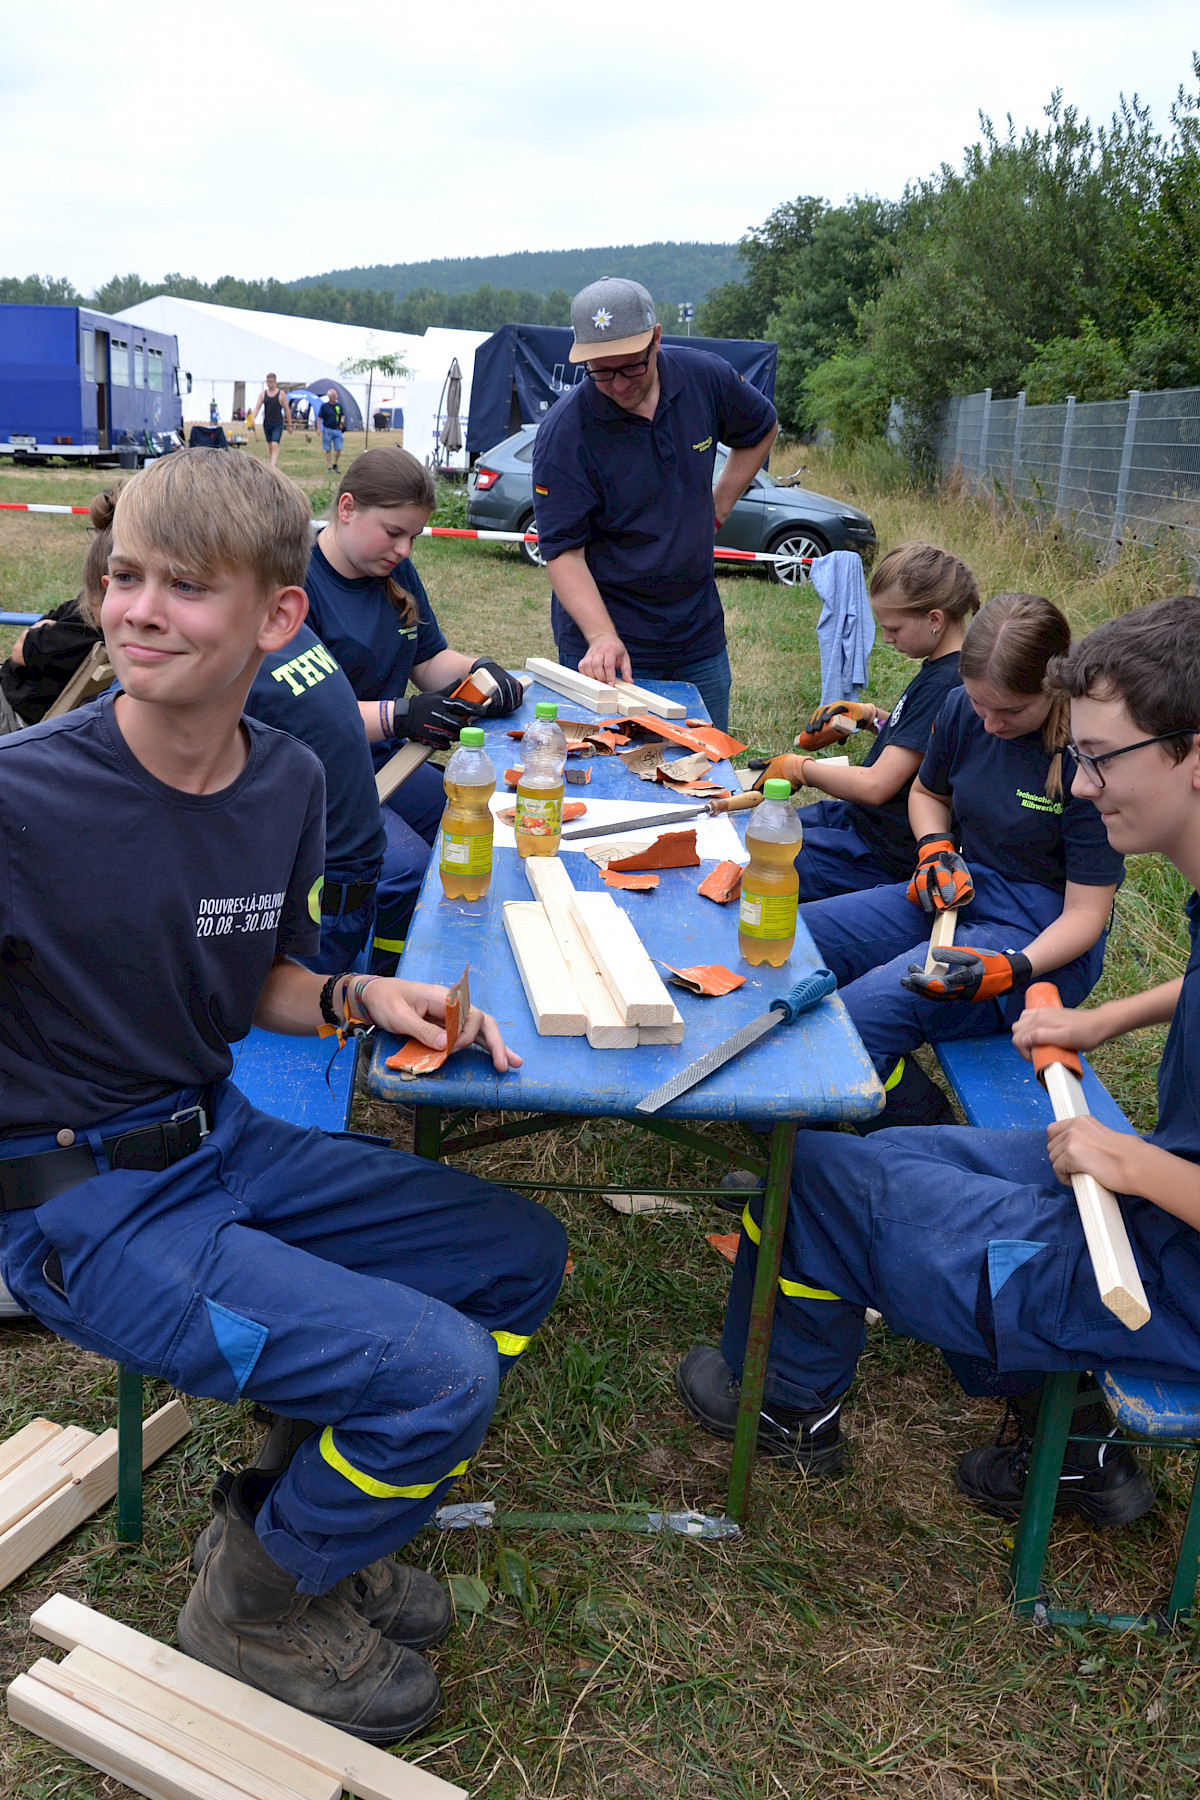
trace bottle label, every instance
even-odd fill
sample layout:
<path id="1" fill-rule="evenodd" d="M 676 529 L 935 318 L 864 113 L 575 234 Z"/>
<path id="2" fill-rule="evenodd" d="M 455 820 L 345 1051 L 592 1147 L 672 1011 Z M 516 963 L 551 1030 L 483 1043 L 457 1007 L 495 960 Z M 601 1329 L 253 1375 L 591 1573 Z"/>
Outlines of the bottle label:
<path id="1" fill-rule="evenodd" d="M 516 802 L 515 833 L 533 836 L 556 836 L 562 832 L 562 798 L 539 798 L 518 793 Z"/>
<path id="2" fill-rule="evenodd" d="M 797 923 L 798 894 L 782 895 L 764 895 L 747 890 L 743 882 L 739 908 L 739 929 L 750 938 L 766 940 L 780 940 L 794 937 Z"/>
<path id="3" fill-rule="evenodd" d="M 470 876 L 480 876 L 490 872 L 493 860 L 493 837 L 491 832 L 466 836 L 442 832 L 441 867 L 453 872 Z"/>

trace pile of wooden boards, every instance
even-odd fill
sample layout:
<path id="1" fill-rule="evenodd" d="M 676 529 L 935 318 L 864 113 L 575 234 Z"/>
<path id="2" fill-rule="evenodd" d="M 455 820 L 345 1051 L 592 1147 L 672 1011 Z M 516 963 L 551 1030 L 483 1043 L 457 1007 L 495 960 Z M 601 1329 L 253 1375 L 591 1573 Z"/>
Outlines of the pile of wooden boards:
<path id="1" fill-rule="evenodd" d="M 608 893 L 576 892 L 561 858 L 528 857 L 524 866 L 535 902 L 505 902 L 503 910 L 505 928 L 539 1035 L 586 1038 L 592 1049 L 627 1049 L 643 1044 L 677 1044 L 683 1040 L 683 1021 L 628 916 Z"/>
<path id="2" fill-rule="evenodd" d="M 7 1690 L 9 1718 L 154 1800 L 338 1800 L 345 1790 L 363 1800 L 466 1800 L 466 1791 L 261 1693 L 58 1593 L 31 1616 L 32 1631 L 71 1653 L 59 1664 L 42 1657 Z"/>
<path id="3" fill-rule="evenodd" d="M 97 1435 L 79 1426 L 63 1427 L 46 1418 L 36 1418 L 0 1445 L 0 1589 L 7 1585 L 117 1494 L 118 1432 L 113 1428 Z M 174 1399 L 146 1420 L 143 1429 L 143 1468 L 158 1459 L 192 1427 L 187 1413 L 179 1401 Z"/>
<path id="4" fill-rule="evenodd" d="M 612 684 L 600 682 L 545 658 L 529 657 L 526 661 L 526 669 L 538 683 L 599 714 L 633 717 L 649 712 L 666 719 L 682 719 L 686 717 L 686 708 L 634 683 L 619 680 Z"/>

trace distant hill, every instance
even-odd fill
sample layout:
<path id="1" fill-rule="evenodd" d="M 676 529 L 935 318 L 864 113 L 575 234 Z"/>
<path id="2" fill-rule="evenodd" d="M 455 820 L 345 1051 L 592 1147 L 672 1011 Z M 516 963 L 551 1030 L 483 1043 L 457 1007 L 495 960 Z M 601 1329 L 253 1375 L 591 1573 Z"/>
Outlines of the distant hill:
<path id="1" fill-rule="evenodd" d="M 365 289 L 391 293 L 398 299 L 418 288 L 449 295 L 472 292 L 485 284 L 497 288 L 525 290 L 546 297 L 558 289 L 571 294 L 603 275 L 625 275 L 642 283 L 657 300 L 665 302 L 702 301 L 710 289 L 745 276 L 734 244 L 681 242 L 659 242 L 646 244 L 538 252 L 528 251 L 488 257 L 474 257 L 332 270 L 288 283 L 296 291 L 324 283 L 343 289 Z"/>

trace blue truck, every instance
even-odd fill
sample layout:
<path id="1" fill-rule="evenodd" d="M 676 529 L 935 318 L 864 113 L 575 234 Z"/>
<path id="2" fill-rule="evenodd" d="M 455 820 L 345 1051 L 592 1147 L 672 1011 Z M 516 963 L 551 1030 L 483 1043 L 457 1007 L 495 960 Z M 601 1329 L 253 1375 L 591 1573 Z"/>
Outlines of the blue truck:
<path id="1" fill-rule="evenodd" d="M 191 389 L 191 376 L 180 369 L 177 338 L 80 306 L 0 304 L 0 455 L 27 464 L 42 464 L 52 457 L 89 464 L 123 462 L 128 466 L 177 446 L 182 429 L 182 395 Z"/>

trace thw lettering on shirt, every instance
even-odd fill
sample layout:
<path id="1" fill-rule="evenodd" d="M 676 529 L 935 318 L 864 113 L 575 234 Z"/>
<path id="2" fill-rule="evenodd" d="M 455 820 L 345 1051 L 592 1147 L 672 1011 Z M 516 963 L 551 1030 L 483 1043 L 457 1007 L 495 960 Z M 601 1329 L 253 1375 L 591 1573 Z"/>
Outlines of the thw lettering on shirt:
<path id="1" fill-rule="evenodd" d="M 272 679 L 278 682 L 286 682 L 293 695 L 299 696 L 308 688 L 312 688 L 325 679 L 327 675 L 338 671 L 340 665 L 322 643 L 316 645 L 272 671 Z"/>

